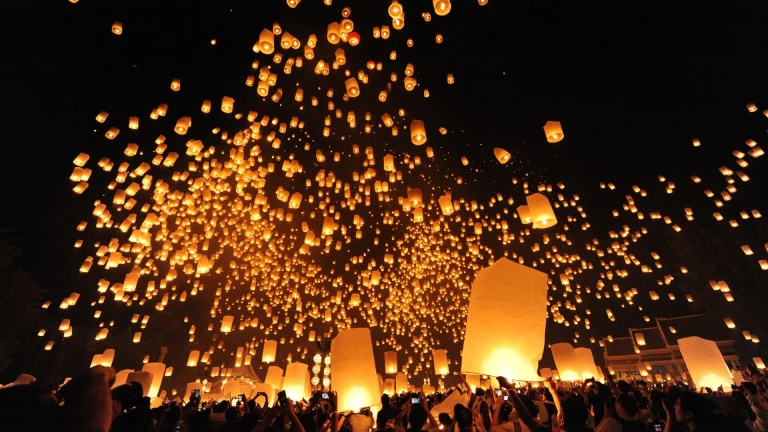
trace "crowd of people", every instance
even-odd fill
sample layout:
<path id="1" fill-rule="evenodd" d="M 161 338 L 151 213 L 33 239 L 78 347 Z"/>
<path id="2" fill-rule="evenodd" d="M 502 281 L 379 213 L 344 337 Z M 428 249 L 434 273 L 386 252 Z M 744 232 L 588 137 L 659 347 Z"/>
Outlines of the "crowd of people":
<path id="1" fill-rule="evenodd" d="M 540 386 L 515 386 L 503 377 L 498 377 L 499 388 L 492 390 L 477 388 L 473 391 L 463 378 L 461 384 L 436 394 L 410 393 L 382 396 L 380 407 L 362 409 L 358 412 L 336 412 L 336 393 L 317 391 L 310 400 L 291 401 L 281 391 L 273 402 L 262 392 L 251 398 L 238 397 L 230 401 L 205 401 L 204 396 L 188 395 L 189 400 L 175 399 L 152 409 L 140 383 L 132 382 L 112 388 L 114 369 L 97 366 L 56 390 L 33 383 L 0 389 L 0 431 L 161 432 L 364 432 L 374 431 L 399 432 L 538 432 L 553 431 L 576 432 L 684 432 L 725 431 L 768 432 L 768 374 L 755 369 L 743 370 L 744 380 L 726 392 L 722 388 L 693 390 L 681 382 L 652 383 L 639 380 L 615 380 L 609 377 L 605 383 L 590 379 L 580 383 L 556 382 L 550 379 Z"/>

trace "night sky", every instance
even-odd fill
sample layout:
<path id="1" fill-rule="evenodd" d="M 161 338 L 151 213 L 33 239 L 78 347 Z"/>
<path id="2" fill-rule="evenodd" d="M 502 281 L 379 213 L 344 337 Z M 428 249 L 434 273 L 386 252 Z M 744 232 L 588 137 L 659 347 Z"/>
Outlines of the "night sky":
<path id="1" fill-rule="evenodd" d="M 704 12 L 660 2 L 565 8 L 554 2 L 492 0 L 483 8 L 473 0 L 454 0 L 452 13 L 425 24 L 419 13 L 432 9 L 427 1 L 402 0 L 407 13 L 406 27 L 386 41 L 371 38 L 370 27 L 389 23 L 386 0 L 336 0 L 330 9 L 317 0 L 304 0 L 295 12 L 287 8 L 284 0 L 114 1 L 81 0 L 77 4 L 56 0 L 42 8 L 11 14 L 17 22 L 31 22 L 16 36 L 6 37 L 5 45 L 14 61 L 4 61 L 11 98 L 7 103 L 0 228 L 12 231 L 24 253 L 22 264 L 46 290 L 54 304 L 73 290 L 93 297 L 92 281 L 77 274 L 85 251 L 73 252 L 77 222 L 87 219 L 101 186 L 92 185 L 88 199 L 74 195 L 68 178 L 78 152 L 90 153 L 92 163 L 103 155 L 118 161 L 128 139 L 127 116 L 140 116 L 143 140 L 156 136 L 148 113 L 159 103 L 169 103 L 168 128 L 185 110 L 198 116 L 200 100 L 211 99 L 215 111 L 223 94 L 245 103 L 254 90 L 242 85 L 255 56 L 251 49 L 261 29 L 277 21 L 302 40 L 311 32 L 325 42 L 317 24 L 339 19 L 340 8 L 349 3 L 362 43 L 346 53 L 354 71 L 369 59 L 385 61 L 391 48 L 417 65 L 417 79 L 431 90 L 431 99 L 405 98 L 401 105 L 433 127 L 430 137 L 437 153 L 448 156 L 435 171 L 435 183 L 451 185 L 444 176 L 455 172 L 468 180 L 462 192 L 467 198 L 512 190 L 511 177 L 532 182 L 566 183 L 566 192 L 579 194 L 593 229 L 602 235 L 623 225 L 609 215 L 635 183 L 649 192 L 652 206 L 684 222 L 682 207 L 691 207 L 713 237 L 731 236 L 727 228 L 717 228 L 700 188 L 692 188 L 691 174 L 715 180 L 718 167 L 734 162 L 730 153 L 750 137 L 766 148 L 767 118 L 760 113 L 768 107 L 768 47 L 762 10 Z M 768 170 L 758 167 L 766 161 L 750 159 L 750 182 L 739 187 L 740 208 L 756 208 L 767 215 Z M 121 142 L 106 141 L 94 115 L 103 110 L 121 124 Z M 567 138 L 554 146 L 545 142 L 542 127 L 547 120 L 561 120 Z M 689 313 L 681 301 L 654 304 L 653 316 L 673 316 Z M 513 164 L 501 168 L 491 156 L 494 146 L 513 152 Z M 766 242 L 764 223 L 745 226 L 739 236 L 763 235 L 757 246 Z M 628 326 L 642 325 L 630 316 L 613 324 L 613 335 L 624 335 Z M 667 197 L 656 176 L 663 175 L 678 185 L 675 195 Z M 388 138 L 386 147 L 408 151 L 409 141 Z M 167 88 L 172 78 L 181 78 L 183 91 L 174 94 Z M 115 19 L 123 22 L 124 34 L 118 37 L 109 31 Z M 551 342 L 568 341 L 569 335 L 554 327 Z M 599 182 L 611 182 L 618 187 L 612 194 L 598 188 Z M 444 84 L 447 71 L 457 76 L 454 87 Z M 748 114 L 745 104 L 755 103 L 761 112 Z M 437 31 L 446 36 L 443 45 L 433 43 Z M 434 128 L 444 125 L 450 132 L 441 138 Z M 460 165 L 461 155 L 474 161 L 470 168 Z M 702 147 L 692 148 L 691 138 L 701 138 Z M 314 75 L 306 63 L 300 77 Z M 415 39 L 415 48 L 404 47 L 408 37 Z M 197 124 L 196 131 L 209 130 L 209 124 Z"/>

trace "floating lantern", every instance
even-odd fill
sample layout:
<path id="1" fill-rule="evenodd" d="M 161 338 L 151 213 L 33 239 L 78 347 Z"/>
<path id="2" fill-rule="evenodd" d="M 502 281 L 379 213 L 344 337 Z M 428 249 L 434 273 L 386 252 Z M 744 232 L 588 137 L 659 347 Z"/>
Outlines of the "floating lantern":
<path id="1" fill-rule="evenodd" d="M 501 148 L 494 148 L 494 155 L 496 158 L 501 164 L 505 164 L 509 161 L 511 157 L 510 153 L 505 150 Z"/>
<path id="2" fill-rule="evenodd" d="M 541 381 L 536 371 L 544 346 L 544 333 L 546 325 L 547 281 L 548 275 L 505 259 L 501 258 L 492 265 L 481 270 L 477 275 L 470 292 L 469 310 L 462 354 L 462 372 L 506 377 L 511 380 L 534 381 Z M 508 332 L 505 327 L 498 327 L 497 322 L 504 322 L 517 328 L 526 328 L 525 332 Z"/>
<path id="3" fill-rule="evenodd" d="M 564 138 L 564 134 L 560 122 L 556 121 L 548 121 L 544 126 L 545 135 L 549 143 L 555 143 L 560 142 Z"/>
<path id="4" fill-rule="evenodd" d="M 700 388 L 707 387 L 714 389 L 722 386 L 724 391 L 730 392 L 733 382 L 730 372 L 716 343 L 712 341 L 698 337 L 687 337 L 678 339 L 678 345 L 681 353 L 691 377 L 695 385 Z"/>
<path id="5" fill-rule="evenodd" d="M 423 121 L 414 119 L 411 123 L 410 127 L 411 135 L 411 140 L 413 144 L 419 146 L 424 144 L 427 140 L 426 131 L 425 126 Z"/>
<path id="6" fill-rule="evenodd" d="M 354 328 L 341 331 L 333 340 L 331 346 L 331 354 L 334 364 L 334 389 L 337 393 L 337 411 L 358 411 L 362 408 L 380 405 L 380 391 L 373 353 L 370 330 L 366 328 Z"/>

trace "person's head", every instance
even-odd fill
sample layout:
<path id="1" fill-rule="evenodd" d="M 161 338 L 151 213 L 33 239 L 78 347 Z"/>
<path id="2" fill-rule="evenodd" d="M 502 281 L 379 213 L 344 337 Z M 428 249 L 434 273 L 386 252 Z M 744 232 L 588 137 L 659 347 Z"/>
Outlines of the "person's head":
<path id="1" fill-rule="evenodd" d="M 224 400 L 220 402 L 214 407 L 213 412 L 218 413 L 224 413 L 229 407 L 230 406 L 229 401 Z"/>
<path id="2" fill-rule="evenodd" d="M 428 415 L 421 405 L 412 405 L 408 417 L 410 430 L 414 430 L 418 431 L 423 427 L 427 420 Z"/>
<path id="3" fill-rule="evenodd" d="M 587 408 L 585 406 L 582 398 L 574 396 L 570 396 L 562 400 L 561 404 L 563 420 L 563 429 L 567 431 L 580 431 L 584 429 L 588 416 Z"/>
<path id="4" fill-rule="evenodd" d="M 443 430 L 449 428 L 452 423 L 452 419 L 450 415 L 447 413 L 440 413 L 438 417 L 439 424 L 443 426 Z"/>
<path id="5" fill-rule="evenodd" d="M 705 396 L 690 392 L 682 392 L 675 404 L 675 416 L 677 421 L 685 424 L 690 428 L 702 426 L 707 426 L 711 424 L 713 420 L 714 406 Z"/>
<path id="6" fill-rule="evenodd" d="M 616 413 L 616 399 L 612 396 L 608 396 L 605 401 L 604 406 L 605 413 L 605 417 L 611 417 L 615 415 Z"/>
<path id="7" fill-rule="evenodd" d="M 629 394 L 632 392 L 632 388 L 626 381 L 620 380 L 617 384 L 617 389 L 618 387 L 619 394 Z"/>
<path id="8" fill-rule="evenodd" d="M 456 404 L 454 407 L 454 418 L 456 419 L 456 423 L 460 431 L 464 432 L 472 430 L 473 418 L 472 412 L 461 404 Z"/>
<path id="9" fill-rule="evenodd" d="M 751 382 L 746 381 L 742 383 L 744 390 L 747 395 L 757 395 L 758 393 L 757 386 Z"/>
<path id="10" fill-rule="evenodd" d="M 134 408 L 143 394 L 140 383 L 130 383 L 118 386 L 111 390 L 112 400 L 113 398 L 113 404 L 119 412 L 126 411 Z"/>
<path id="11" fill-rule="evenodd" d="M 388 394 L 384 393 L 381 397 L 382 408 L 385 407 L 389 406 L 390 402 L 390 398 Z"/>
<path id="12" fill-rule="evenodd" d="M 615 406 L 616 410 L 616 414 L 623 419 L 628 420 L 632 419 L 636 415 L 638 411 L 638 407 L 635 398 L 627 394 L 623 394 L 618 396 L 616 400 Z"/>

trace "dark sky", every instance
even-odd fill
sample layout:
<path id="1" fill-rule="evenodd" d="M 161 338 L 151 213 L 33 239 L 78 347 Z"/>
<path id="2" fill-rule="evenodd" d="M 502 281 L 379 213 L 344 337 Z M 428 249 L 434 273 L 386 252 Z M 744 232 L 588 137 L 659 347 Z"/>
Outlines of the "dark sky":
<path id="1" fill-rule="evenodd" d="M 492 0 L 483 8 L 471 0 L 454 0 L 452 14 L 425 24 L 418 15 L 429 3 L 405 0 L 406 30 L 392 33 L 400 54 L 411 56 L 419 71 L 417 78 L 434 90 L 430 102 L 405 105 L 430 123 L 443 125 L 451 131 L 442 151 L 484 159 L 496 145 L 515 153 L 516 172 L 553 183 L 563 181 L 584 200 L 593 224 L 610 223 L 607 211 L 616 204 L 604 202 L 596 185 L 602 180 L 626 188 L 634 184 L 659 187 L 655 177 L 662 173 L 680 182 L 696 172 L 718 168 L 747 135 L 763 141 L 766 119 L 760 114 L 746 114 L 745 103 L 768 109 L 768 48 L 763 9 L 700 11 L 698 7 L 670 6 L 662 2 L 615 2 L 607 6 L 562 7 L 558 2 Z M 121 153 L 122 144 L 109 149 L 92 118 L 103 109 L 118 119 L 137 114 L 146 125 L 151 107 L 162 102 L 196 109 L 203 98 L 217 102 L 223 94 L 238 96 L 253 56 L 251 48 L 262 28 L 278 20 L 286 28 L 301 28 L 308 20 L 328 22 L 339 14 L 315 0 L 303 0 L 301 14 L 288 14 L 283 0 L 115 1 L 82 0 L 76 4 L 58 0 L 47 6 L 10 15 L 22 26 L 4 42 L 13 61 L 4 62 L 11 99 L 7 101 L 0 227 L 14 230 L 25 253 L 24 265 L 55 298 L 80 289 L 77 269 L 83 257 L 72 253 L 76 224 L 90 213 L 90 202 L 74 198 L 68 179 L 72 160 L 81 151 L 97 156 Z M 386 0 L 349 1 L 364 41 L 349 57 L 355 62 L 384 57 L 392 45 L 371 39 L 369 27 L 387 23 Z M 561 120 L 567 138 L 558 145 L 546 144 L 541 127 L 548 120 Z M 499 168 L 490 167 L 475 179 L 497 191 L 510 186 L 508 176 L 495 175 Z M 753 181 L 746 193 L 752 195 L 764 214 L 766 175 L 752 171 Z M 174 76 L 182 79 L 183 90 L 170 101 L 168 86 Z M 118 37 L 108 30 L 115 19 L 123 22 L 125 33 Z M 453 71 L 458 83 L 448 90 L 444 73 Z M 433 43 L 435 32 L 443 33 L 447 41 L 438 46 Z M 693 151 L 692 137 L 699 137 L 706 145 Z M 404 41 L 414 37 L 417 47 L 408 51 Z M 463 169 L 456 159 L 443 170 Z"/>

